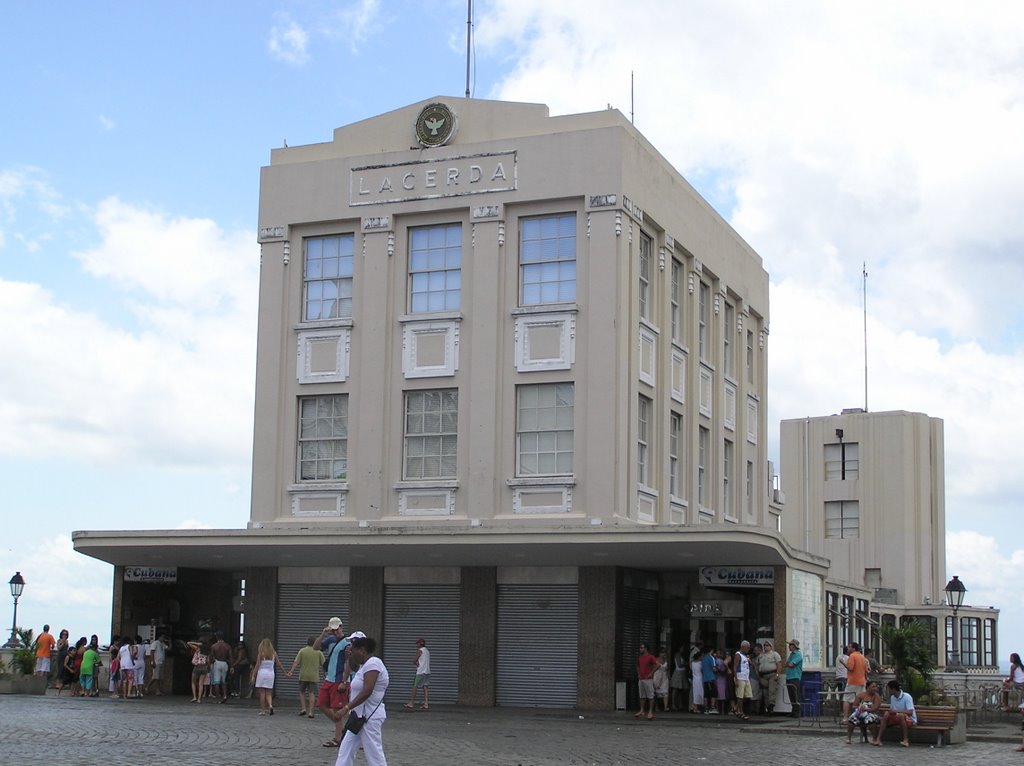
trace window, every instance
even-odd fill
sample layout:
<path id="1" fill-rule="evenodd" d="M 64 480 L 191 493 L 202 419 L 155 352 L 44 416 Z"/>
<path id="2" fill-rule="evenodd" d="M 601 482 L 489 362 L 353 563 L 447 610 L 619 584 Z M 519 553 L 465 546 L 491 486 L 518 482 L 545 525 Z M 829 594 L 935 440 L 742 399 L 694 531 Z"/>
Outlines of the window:
<path id="1" fill-rule="evenodd" d="M 707 506 L 706 479 L 706 470 L 708 458 L 708 450 L 709 430 L 703 427 L 699 427 L 698 440 L 698 456 L 697 497 L 699 506 L 703 508 Z"/>
<path id="2" fill-rule="evenodd" d="M 348 396 L 343 394 L 299 398 L 299 481 L 338 481 L 347 479 L 347 438 Z"/>
<path id="3" fill-rule="evenodd" d="M 981 660 L 983 665 L 988 666 L 997 666 L 996 654 L 995 635 L 995 620 L 990 618 L 983 619 L 983 632 L 982 655 Z"/>
<path id="4" fill-rule="evenodd" d="M 731 377 L 734 375 L 734 366 L 732 336 L 735 331 L 735 308 L 730 304 L 726 302 L 724 314 L 725 316 L 724 322 L 723 341 L 723 358 L 724 374 Z"/>
<path id="5" fill-rule="evenodd" d="M 854 598 L 846 594 L 842 598 L 842 623 L 841 639 L 844 646 L 854 640 L 853 631 L 855 619 Z"/>
<path id="6" fill-rule="evenodd" d="M 832 539 L 854 539 L 859 537 L 859 501 L 829 501 L 825 504 L 825 537 Z"/>
<path id="7" fill-rule="evenodd" d="M 461 303 L 461 274 L 462 228 L 460 223 L 433 226 L 417 227 L 410 229 L 409 272 L 409 309 L 411 313 L 437 312 L 459 310 Z"/>
<path id="8" fill-rule="evenodd" d="M 519 386 L 517 392 L 517 430 L 518 476 L 569 475 L 573 470 L 574 432 L 573 428 L 574 408 L 574 384 L 570 383 Z"/>
<path id="9" fill-rule="evenodd" d="M 838 603 L 838 594 L 830 591 L 826 591 L 826 618 L 825 622 L 826 632 L 825 665 L 830 667 L 838 655 L 838 624 L 840 617 Z"/>
<path id="10" fill-rule="evenodd" d="M 699 358 L 703 361 L 708 361 L 708 343 L 710 300 L 710 289 L 708 285 L 701 281 L 699 288 L 698 327 L 698 350 Z"/>
<path id="11" fill-rule="evenodd" d="M 651 413 L 651 400 L 641 394 L 638 398 L 638 433 L 637 456 L 638 466 L 637 481 L 644 486 L 650 486 L 649 463 L 649 429 Z"/>
<path id="12" fill-rule="evenodd" d="M 304 241 L 305 250 L 304 269 L 304 322 L 352 317 L 352 282 L 354 255 L 354 234 L 309 238 Z"/>
<path id="13" fill-rule="evenodd" d="M 646 321 L 651 319 L 651 309 L 650 300 L 651 296 L 650 277 L 650 264 L 652 245 L 652 238 L 641 232 L 639 244 L 639 316 Z"/>
<path id="14" fill-rule="evenodd" d="M 950 658 L 955 651 L 955 643 L 953 631 L 954 622 L 954 618 L 948 615 L 945 619 L 945 650 L 946 664 L 950 665 Z"/>
<path id="15" fill-rule="evenodd" d="M 746 461 L 746 480 L 745 493 L 746 511 L 748 515 L 752 515 L 754 511 L 753 503 L 755 478 L 754 475 L 754 465 L 753 461 Z"/>
<path id="16" fill-rule="evenodd" d="M 866 618 L 868 614 L 869 602 L 864 599 L 857 599 L 856 606 L 855 635 L 855 639 L 862 649 L 868 648 L 868 635 Z"/>
<path id="17" fill-rule="evenodd" d="M 859 477 L 859 446 L 857 442 L 848 443 L 842 442 L 837 444 L 826 444 L 824 448 L 825 480 L 853 480 Z"/>
<path id="18" fill-rule="evenodd" d="M 961 661 L 964 666 L 974 666 L 979 664 L 979 619 L 972 617 L 961 617 Z"/>
<path id="19" fill-rule="evenodd" d="M 457 389 L 407 392 L 405 398 L 405 440 L 404 479 L 409 480 L 421 480 L 454 478 L 456 474 L 458 402 Z"/>
<path id="20" fill-rule="evenodd" d="M 682 275 L 682 264 L 678 261 L 673 259 L 671 265 L 671 282 L 670 293 L 671 315 L 670 319 L 671 325 L 671 340 L 680 344 L 682 331 L 681 322 L 682 318 L 681 311 L 681 287 L 680 283 Z"/>
<path id="21" fill-rule="evenodd" d="M 724 440 L 723 447 L 723 482 L 724 500 L 723 511 L 726 516 L 734 516 L 734 505 L 733 501 L 734 481 L 734 445 L 732 441 L 728 440 Z"/>
<path id="22" fill-rule="evenodd" d="M 746 333 L 746 358 L 747 378 L 748 384 L 752 385 L 755 383 L 754 368 L 754 332 L 749 329 Z"/>
<path id="23" fill-rule="evenodd" d="M 680 490 L 680 439 L 682 427 L 682 414 L 672 412 L 670 418 L 669 463 L 669 472 L 670 496 L 675 497 L 681 497 Z"/>
<path id="24" fill-rule="evenodd" d="M 576 301 L 576 217 L 574 213 L 526 218 L 522 219 L 520 225 L 520 249 L 521 297 L 522 305 L 534 305 Z"/>

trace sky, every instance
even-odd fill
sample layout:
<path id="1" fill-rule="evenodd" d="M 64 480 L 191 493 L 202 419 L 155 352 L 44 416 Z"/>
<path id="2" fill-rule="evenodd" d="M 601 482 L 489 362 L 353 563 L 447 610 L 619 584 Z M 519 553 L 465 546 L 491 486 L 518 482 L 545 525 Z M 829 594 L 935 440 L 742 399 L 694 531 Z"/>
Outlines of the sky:
<path id="1" fill-rule="evenodd" d="M 0 581 L 20 570 L 27 581 L 17 617 L 20 625 L 68 627 L 74 635 L 108 634 L 113 568 L 72 552 L 71 531 L 79 529 L 241 528 L 248 522 L 259 248 L 256 242 L 258 174 L 274 147 L 330 141 L 334 128 L 435 96 L 465 95 L 467 6 L 464 0 L 256 0 L 133 2 L 57 0 L 8 6 L 0 58 L 6 116 L 0 121 L 0 277 Z M 1024 402 L 1024 252 L 1024 5 L 1004 2 L 657 0 L 477 0 L 471 94 L 478 98 L 547 103 L 553 115 L 619 108 L 762 256 L 771 284 L 768 418 L 777 467 L 778 421 L 864 406 L 864 279 L 866 268 L 868 408 L 919 411 L 945 420 L 947 571 L 967 584 L 967 603 L 1001 608 L 999 655 L 1024 649 L 1024 537 L 1016 527 L 1022 474 L 1016 459 Z"/>

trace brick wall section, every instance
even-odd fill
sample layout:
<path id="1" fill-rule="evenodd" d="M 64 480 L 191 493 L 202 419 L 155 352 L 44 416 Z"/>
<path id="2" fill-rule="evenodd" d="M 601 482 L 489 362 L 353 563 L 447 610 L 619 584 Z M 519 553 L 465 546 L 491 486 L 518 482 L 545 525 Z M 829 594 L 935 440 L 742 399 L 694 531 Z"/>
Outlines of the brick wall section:
<path id="1" fill-rule="evenodd" d="M 382 656 L 383 617 L 384 597 L 383 567 L 351 567 L 350 572 L 350 613 L 346 631 L 361 631 L 369 637 L 376 639 L 378 644 L 377 655 Z"/>
<path id="2" fill-rule="evenodd" d="M 610 710 L 614 708 L 615 692 L 615 669 L 617 616 L 616 609 L 616 570 L 612 567 L 580 567 L 579 572 L 579 600 L 577 708 L 587 710 Z"/>
<path id="3" fill-rule="evenodd" d="M 497 618 L 497 570 L 492 567 L 466 567 L 462 569 L 459 690 L 459 703 L 465 705 L 491 707 L 495 706 Z"/>

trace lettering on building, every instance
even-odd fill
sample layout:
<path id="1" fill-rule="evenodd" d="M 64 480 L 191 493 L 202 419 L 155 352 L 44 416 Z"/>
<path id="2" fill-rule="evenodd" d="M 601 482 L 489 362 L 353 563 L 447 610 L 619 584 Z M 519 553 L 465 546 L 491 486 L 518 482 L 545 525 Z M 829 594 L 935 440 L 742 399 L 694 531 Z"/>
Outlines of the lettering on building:
<path id="1" fill-rule="evenodd" d="M 258 241 L 261 242 L 271 240 L 284 238 L 285 234 L 285 226 L 270 226 L 268 227 L 261 227 L 259 230 Z"/>
<path id="2" fill-rule="evenodd" d="M 124 582 L 142 582 L 172 584 L 176 583 L 177 577 L 177 569 L 173 567 L 169 568 L 161 568 L 137 566 L 126 566 L 124 570 Z"/>
<path id="3" fill-rule="evenodd" d="M 351 170 L 349 205 L 367 205 L 515 190 L 517 186 L 517 152 L 500 153 L 387 165 L 356 167 Z"/>
<path id="4" fill-rule="evenodd" d="M 774 583 L 774 567 L 752 567 L 718 566 L 716 567 L 703 567 L 700 571 L 700 580 L 703 585 L 713 586 L 752 587 L 771 587 Z"/>

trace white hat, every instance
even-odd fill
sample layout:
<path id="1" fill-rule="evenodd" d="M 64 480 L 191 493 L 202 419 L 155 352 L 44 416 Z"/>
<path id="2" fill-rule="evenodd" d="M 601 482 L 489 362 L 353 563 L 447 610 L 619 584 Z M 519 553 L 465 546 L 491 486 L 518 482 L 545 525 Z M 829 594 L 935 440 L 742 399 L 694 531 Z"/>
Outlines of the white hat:
<path id="1" fill-rule="evenodd" d="M 366 638 L 366 636 L 363 632 L 359 631 L 354 631 L 351 635 L 347 636 L 347 640 L 352 641 L 350 640 Z"/>
<path id="2" fill-rule="evenodd" d="M 332 630 L 336 630 L 342 627 L 342 620 L 338 617 L 332 617 L 328 622 L 328 627 Z"/>

